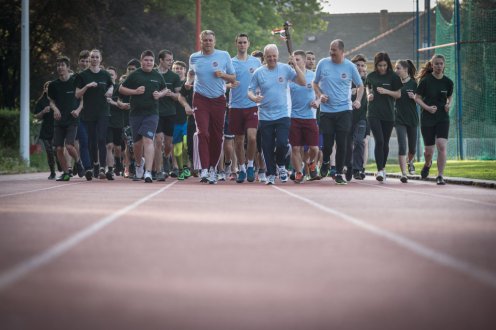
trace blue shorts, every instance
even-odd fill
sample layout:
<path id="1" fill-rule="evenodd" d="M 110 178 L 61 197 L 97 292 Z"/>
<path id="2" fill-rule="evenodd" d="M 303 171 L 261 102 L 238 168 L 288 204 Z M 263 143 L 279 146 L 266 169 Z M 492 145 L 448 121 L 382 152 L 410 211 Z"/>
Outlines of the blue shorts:
<path id="1" fill-rule="evenodd" d="M 183 137 L 187 135 L 187 129 L 188 123 L 186 122 L 183 124 L 176 124 L 174 125 L 173 138 L 173 144 L 177 144 L 178 143 L 183 142 Z"/>
<path id="2" fill-rule="evenodd" d="M 129 116 L 130 125 L 132 130 L 133 142 L 138 142 L 143 136 L 152 140 L 154 139 L 159 120 L 159 115 L 139 115 L 137 116 Z"/>

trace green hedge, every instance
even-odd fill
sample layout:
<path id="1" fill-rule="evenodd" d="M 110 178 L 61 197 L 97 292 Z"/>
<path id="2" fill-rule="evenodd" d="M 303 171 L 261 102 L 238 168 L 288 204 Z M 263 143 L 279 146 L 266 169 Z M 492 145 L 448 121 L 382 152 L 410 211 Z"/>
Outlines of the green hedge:
<path id="1" fill-rule="evenodd" d="M 20 109 L 14 109 L 2 108 L 0 111 L 0 145 L 6 147 L 16 149 L 19 147 L 20 125 Z M 34 137 L 38 134 L 40 126 L 39 122 L 33 120 L 33 116 L 30 111 L 30 143 L 33 143 Z"/>

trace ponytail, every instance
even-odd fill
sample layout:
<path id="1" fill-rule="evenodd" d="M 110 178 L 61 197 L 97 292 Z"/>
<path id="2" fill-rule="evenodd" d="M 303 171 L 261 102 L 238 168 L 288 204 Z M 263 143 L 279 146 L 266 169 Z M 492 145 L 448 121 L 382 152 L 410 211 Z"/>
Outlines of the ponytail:
<path id="1" fill-rule="evenodd" d="M 446 62 L 446 60 L 444 56 L 440 54 L 435 54 L 430 60 L 426 62 L 424 66 L 422 67 L 417 76 L 417 80 L 419 81 L 425 77 L 427 75 L 433 72 L 433 68 L 432 63 L 434 59 L 438 58 L 442 59 L 445 64 Z"/>
<path id="2" fill-rule="evenodd" d="M 411 79 L 415 79 L 415 77 L 417 70 L 413 62 L 409 59 L 406 60 L 406 61 L 408 65 L 408 73 Z"/>

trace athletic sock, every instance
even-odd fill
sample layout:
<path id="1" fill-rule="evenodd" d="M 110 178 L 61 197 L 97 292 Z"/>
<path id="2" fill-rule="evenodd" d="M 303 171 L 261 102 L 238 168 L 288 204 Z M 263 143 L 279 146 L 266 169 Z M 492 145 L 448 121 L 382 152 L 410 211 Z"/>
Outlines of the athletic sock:
<path id="1" fill-rule="evenodd" d="M 254 160 L 248 160 L 248 162 L 247 166 L 249 167 L 253 167 L 254 165 Z"/>
<path id="2" fill-rule="evenodd" d="M 245 164 L 241 164 L 240 166 L 239 164 L 239 171 L 246 172 L 246 169 Z"/>

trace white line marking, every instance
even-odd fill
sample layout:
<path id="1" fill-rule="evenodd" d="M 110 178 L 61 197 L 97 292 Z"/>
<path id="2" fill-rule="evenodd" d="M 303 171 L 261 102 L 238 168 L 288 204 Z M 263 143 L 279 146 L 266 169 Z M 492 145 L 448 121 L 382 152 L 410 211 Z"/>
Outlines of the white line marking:
<path id="1" fill-rule="evenodd" d="M 76 183 L 71 183 L 63 184 L 55 186 L 44 188 L 37 189 L 28 191 L 13 193 L 12 194 L 0 195 L 0 198 L 8 197 L 13 196 L 19 195 L 36 192 L 53 189 L 62 187 L 80 184 L 85 182 L 74 182 Z"/>
<path id="2" fill-rule="evenodd" d="M 59 257 L 83 241 L 109 225 L 123 215 L 149 200 L 167 189 L 179 181 L 175 181 L 154 192 L 142 198 L 130 205 L 114 213 L 83 229 L 45 251 L 39 254 L 34 256 L 27 260 L 0 274 L 0 291 L 6 288 L 19 280 L 31 272 L 41 267 Z"/>
<path id="3" fill-rule="evenodd" d="M 496 274 L 483 269 L 470 263 L 463 261 L 451 256 L 427 247 L 410 239 L 367 223 L 361 220 L 335 210 L 308 199 L 295 194 L 279 187 L 274 186 L 272 187 L 291 196 L 315 207 L 320 210 L 338 217 L 373 234 L 384 238 L 412 252 L 417 255 L 425 258 L 438 264 L 451 268 L 495 289 L 496 289 Z"/>
<path id="4" fill-rule="evenodd" d="M 496 206 L 496 203 L 485 202 L 458 197 L 440 194 L 434 194 L 423 192 L 389 187 L 383 184 L 380 185 L 363 182 L 355 182 L 359 184 L 370 186 L 378 188 L 387 189 L 395 191 L 418 194 L 433 197 L 437 197 L 454 200 L 474 203 L 479 204 L 492 206 Z M 415 184 L 419 184 L 421 183 L 417 183 Z"/>

